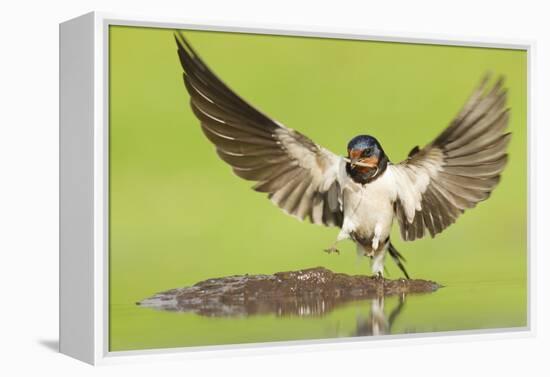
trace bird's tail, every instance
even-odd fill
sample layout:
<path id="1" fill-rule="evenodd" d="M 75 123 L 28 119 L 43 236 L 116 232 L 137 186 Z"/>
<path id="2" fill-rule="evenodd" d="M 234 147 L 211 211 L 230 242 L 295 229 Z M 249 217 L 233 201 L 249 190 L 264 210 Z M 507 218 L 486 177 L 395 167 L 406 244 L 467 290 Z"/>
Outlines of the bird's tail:
<path id="1" fill-rule="evenodd" d="M 402 272 L 403 272 L 407 279 L 411 279 L 407 272 L 405 268 L 403 263 L 406 262 L 405 258 L 397 250 L 392 244 L 393 243 L 389 242 L 388 247 L 388 249 L 389 253 L 394 261 Z"/>

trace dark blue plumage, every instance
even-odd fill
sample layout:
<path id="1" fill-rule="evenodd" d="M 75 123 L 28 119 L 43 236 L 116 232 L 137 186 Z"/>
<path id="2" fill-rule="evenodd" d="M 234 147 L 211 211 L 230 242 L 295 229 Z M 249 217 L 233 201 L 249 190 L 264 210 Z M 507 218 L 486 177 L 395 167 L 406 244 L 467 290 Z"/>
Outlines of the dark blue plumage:
<path id="1" fill-rule="evenodd" d="M 380 145 L 376 138 L 373 137 L 369 135 L 359 135 L 350 140 L 348 144 L 348 150 L 354 149 L 359 150 L 363 150 L 369 147 L 373 147 L 377 146 L 380 147 Z"/>

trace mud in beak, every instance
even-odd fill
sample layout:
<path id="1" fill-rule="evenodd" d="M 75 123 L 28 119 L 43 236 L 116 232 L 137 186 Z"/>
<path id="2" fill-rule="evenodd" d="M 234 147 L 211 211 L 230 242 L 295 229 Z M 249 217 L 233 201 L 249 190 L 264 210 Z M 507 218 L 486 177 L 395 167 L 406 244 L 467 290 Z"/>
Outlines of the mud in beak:
<path id="1" fill-rule="evenodd" d="M 377 168 L 378 160 L 377 158 L 372 158 L 374 157 L 368 158 L 363 158 L 359 157 L 353 158 L 349 158 L 349 161 L 351 168 L 355 168 L 356 166 L 370 168 Z"/>
<path id="2" fill-rule="evenodd" d="M 352 169 L 356 167 L 359 164 L 361 164 L 360 159 L 361 161 L 361 152 L 362 151 L 353 149 L 348 151 L 348 162 L 349 162 Z"/>

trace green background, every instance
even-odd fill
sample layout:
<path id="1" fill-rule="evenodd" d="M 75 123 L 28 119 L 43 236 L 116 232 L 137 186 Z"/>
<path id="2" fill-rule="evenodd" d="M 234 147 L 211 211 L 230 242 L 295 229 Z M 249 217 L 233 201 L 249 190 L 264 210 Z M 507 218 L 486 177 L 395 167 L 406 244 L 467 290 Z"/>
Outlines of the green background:
<path id="1" fill-rule="evenodd" d="M 351 274 L 371 273 L 367 260 L 358 260 L 352 242 L 340 244 L 341 255 L 328 255 L 321 251 L 332 243 L 339 230 L 315 226 L 285 215 L 266 198 L 250 189 L 252 183 L 238 179 L 214 152 L 190 110 L 172 30 L 111 26 L 109 35 L 110 101 L 109 111 L 110 143 L 110 350 L 121 350 L 351 336 L 358 314 L 369 312 L 369 302 L 356 302 L 341 307 L 320 318 L 265 316 L 209 319 L 192 314 L 161 312 L 135 306 L 135 302 L 166 289 L 190 285 L 208 278 L 247 273 L 269 273 L 319 266 Z M 527 199 L 526 102 L 527 52 L 511 50 L 194 31 L 183 32 L 205 61 L 231 88 L 262 111 L 336 153 L 344 154 L 348 140 L 361 133 L 376 136 L 393 162 L 401 161 L 413 146 L 429 143 L 450 121 L 486 72 L 505 75 L 511 110 L 510 130 L 514 133 L 509 147 L 510 159 L 501 182 L 488 201 L 465 213 L 455 224 L 435 238 L 406 243 L 401 240 L 395 223 L 392 241 L 408 260 L 407 267 L 412 277 L 435 280 L 447 287 L 433 294 L 407 298 L 406 308 L 392 329 L 392 333 L 513 327 L 526 326 L 527 277 Z M 391 278 L 402 276 L 390 260 L 386 263 Z M 388 298 L 385 306 L 395 306 L 396 298 Z"/>

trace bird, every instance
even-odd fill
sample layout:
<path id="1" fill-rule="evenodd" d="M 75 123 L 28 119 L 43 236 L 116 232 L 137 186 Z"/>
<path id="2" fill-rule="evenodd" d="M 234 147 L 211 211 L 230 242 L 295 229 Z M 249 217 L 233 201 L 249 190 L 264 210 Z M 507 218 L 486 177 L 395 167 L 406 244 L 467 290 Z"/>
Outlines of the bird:
<path id="1" fill-rule="evenodd" d="M 506 131 L 511 111 L 507 106 L 507 90 L 502 76 L 491 86 L 490 74 L 485 75 L 457 115 L 434 139 L 423 147 L 414 146 L 402 162 L 392 163 L 376 137 L 361 134 L 352 138 L 347 145 L 347 155 L 338 155 L 319 145 L 300 132 L 286 126 L 262 112 L 242 98 L 221 80 L 205 63 L 179 30 L 174 33 L 185 88 L 189 95 L 191 108 L 206 138 L 212 143 L 219 158 L 229 165 L 236 176 L 254 182 L 252 189 L 263 194 L 288 215 L 319 225 L 340 229 L 333 245 L 324 250 L 329 253 L 339 253 L 337 246 L 341 241 L 350 240 L 355 243 L 358 255 L 369 257 L 373 276 L 383 279 L 385 258 L 388 253 L 406 278 L 411 279 L 404 265 L 406 260 L 390 240 L 390 233 L 394 222 L 398 223 L 403 241 L 413 241 L 429 236 L 433 238 L 454 223 L 461 214 L 487 199 L 498 184 L 508 160 L 507 148 L 512 134 Z"/>

